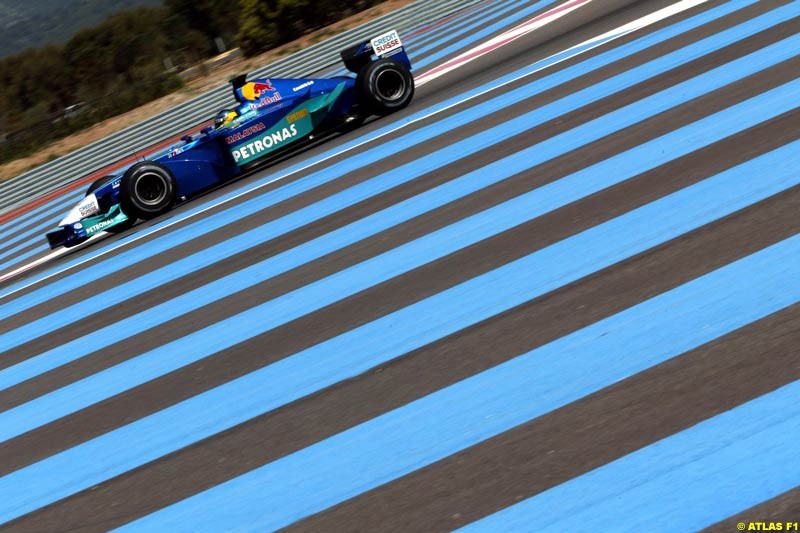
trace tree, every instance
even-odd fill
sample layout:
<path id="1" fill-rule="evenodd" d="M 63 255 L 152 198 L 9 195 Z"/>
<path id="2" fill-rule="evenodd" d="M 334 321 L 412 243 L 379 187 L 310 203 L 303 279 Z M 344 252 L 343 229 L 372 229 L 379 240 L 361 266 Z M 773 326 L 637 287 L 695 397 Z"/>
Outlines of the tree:
<path id="1" fill-rule="evenodd" d="M 253 55 L 287 42 L 309 32 L 322 27 L 372 5 L 376 4 L 379 0 L 240 0 L 239 32 L 236 37 L 238 44 L 245 55 Z"/>
<path id="2" fill-rule="evenodd" d="M 237 13 L 237 2 L 231 2 L 227 0 L 166 0 L 165 4 L 171 15 L 171 19 L 185 25 L 188 30 L 203 36 L 207 48 L 206 53 L 215 54 L 217 50 L 213 40 L 219 37 L 230 43 L 238 32 L 238 18 L 230 13 Z"/>
<path id="3" fill-rule="evenodd" d="M 277 1 L 247 0 L 240 0 L 239 32 L 236 38 L 239 45 L 245 55 L 253 55 L 278 44 L 280 36 L 277 23 L 274 19 L 274 13 L 277 6 Z"/>

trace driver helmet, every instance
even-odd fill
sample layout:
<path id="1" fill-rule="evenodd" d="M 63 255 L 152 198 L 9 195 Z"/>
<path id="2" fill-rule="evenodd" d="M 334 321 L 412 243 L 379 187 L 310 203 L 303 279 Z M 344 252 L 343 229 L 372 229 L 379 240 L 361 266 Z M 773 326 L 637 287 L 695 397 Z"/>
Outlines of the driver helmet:
<path id="1" fill-rule="evenodd" d="M 223 109 L 218 112 L 216 116 L 214 121 L 214 125 L 215 129 L 217 129 L 227 125 L 233 121 L 238 115 L 235 111 L 227 109 Z"/>

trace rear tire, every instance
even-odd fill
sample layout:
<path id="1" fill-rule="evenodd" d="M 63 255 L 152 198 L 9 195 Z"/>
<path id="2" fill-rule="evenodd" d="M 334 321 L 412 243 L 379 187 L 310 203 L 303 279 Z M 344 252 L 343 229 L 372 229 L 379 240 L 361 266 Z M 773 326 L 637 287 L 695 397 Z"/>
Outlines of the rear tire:
<path id="1" fill-rule="evenodd" d="M 413 98 L 414 92 L 414 78 L 404 64 L 392 59 L 382 58 L 363 66 L 357 77 L 356 84 L 359 101 L 370 113 L 381 116 L 387 115 L 405 108 Z"/>
<path id="2" fill-rule="evenodd" d="M 120 204 L 124 213 L 130 218 L 151 219 L 170 210 L 175 202 L 177 190 L 176 182 L 170 171 L 164 166 L 156 162 L 144 161 L 134 165 L 127 170 L 122 178 L 119 195 Z"/>

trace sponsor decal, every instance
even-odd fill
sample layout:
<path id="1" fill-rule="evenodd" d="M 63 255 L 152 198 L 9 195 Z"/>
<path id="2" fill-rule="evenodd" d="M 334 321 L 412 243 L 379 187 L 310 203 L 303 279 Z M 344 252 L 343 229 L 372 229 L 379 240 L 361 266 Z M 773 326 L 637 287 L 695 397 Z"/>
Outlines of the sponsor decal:
<path id="1" fill-rule="evenodd" d="M 309 112 L 307 108 L 303 108 L 291 114 L 286 117 L 287 122 L 291 124 L 296 122 L 308 116 Z"/>
<path id="2" fill-rule="evenodd" d="M 302 90 L 313 85 L 315 81 L 308 81 L 292 89 L 293 92 L 297 92 Z"/>
<path id="3" fill-rule="evenodd" d="M 241 89 L 241 93 L 244 98 L 251 101 L 262 100 L 260 101 L 269 100 L 267 103 L 277 102 L 282 99 L 281 95 L 273 86 L 270 80 L 263 81 L 246 83 Z M 265 96 L 271 93 L 274 93 L 270 96 Z"/>
<path id="4" fill-rule="evenodd" d="M 400 40 L 399 35 L 395 29 L 389 32 L 372 39 L 370 40 L 374 53 L 379 56 L 388 54 L 389 53 L 400 48 L 402 44 Z"/>
<path id="5" fill-rule="evenodd" d="M 245 129 L 240 132 L 235 133 L 225 138 L 225 142 L 230 145 L 247 138 L 266 129 L 263 123 L 259 122 Z"/>
<path id="6" fill-rule="evenodd" d="M 114 220 L 109 220 L 101 221 L 91 226 L 86 229 L 87 233 L 91 234 L 97 232 L 110 225 L 114 224 Z"/>
<path id="7" fill-rule="evenodd" d="M 236 163 L 244 162 L 257 156 L 262 153 L 278 147 L 290 140 L 298 136 L 299 132 L 295 124 L 290 125 L 274 132 L 263 135 L 262 137 L 239 147 L 231 152 Z"/>
<path id="8" fill-rule="evenodd" d="M 254 111 L 276 102 L 278 102 L 282 100 L 280 93 L 276 93 L 272 96 L 268 96 L 264 97 L 259 101 L 248 105 L 249 109 Z M 276 106 L 277 109 L 280 106 Z"/>
<path id="9" fill-rule="evenodd" d="M 84 218 L 96 213 L 99 212 L 99 205 L 95 195 L 91 194 L 86 197 L 78 204 L 77 208 L 80 215 L 80 218 Z"/>

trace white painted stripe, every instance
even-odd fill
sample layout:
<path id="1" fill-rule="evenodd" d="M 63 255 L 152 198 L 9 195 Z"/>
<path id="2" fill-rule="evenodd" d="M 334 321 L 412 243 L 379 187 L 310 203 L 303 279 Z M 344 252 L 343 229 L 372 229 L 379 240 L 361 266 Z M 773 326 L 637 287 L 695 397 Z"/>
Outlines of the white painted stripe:
<path id="1" fill-rule="evenodd" d="M 467 51 L 449 61 L 422 74 L 415 79 L 415 85 L 421 86 L 507 44 L 570 13 L 588 2 L 584 1 L 567 7 L 561 6 L 535 18 L 485 43 Z M 580 53 L 588 50 L 669 17 L 704 3 L 709 0 L 682 0 L 674 4 L 600 35 L 578 44 L 566 50 L 549 57 L 553 57 L 563 53 L 584 48 Z M 559 9 L 562 11 L 553 12 Z"/>
<path id="2" fill-rule="evenodd" d="M 593 0 L 572 0 L 533 18 L 473 48 L 422 74 L 416 81 L 416 85 L 422 85 L 462 66 L 518 39 L 523 36 L 556 20 L 591 2 Z"/>
<path id="3" fill-rule="evenodd" d="M 642 17 L 624 25 L 576 45 L 568 50 L 576 49 L 599 41 L 606 41 L 617 38 L 682 12 L 707 2 L 709 0 L 682 0 L 674 4 L 666 7 L 649 15 Z"/>
<path id="4" fill-rule="evenodd" d="M 0 283 L 12 279 L 38 266 L 46 263 L 70 252 L 74 251 L 85 246 L 103 236 L 108 235 L 108 232 L 99 232 L 88 239 L 81 244 L 75 247 L 67 248 L 62 247 L 48 254 L 7 273 L 0 275 Z"/>

